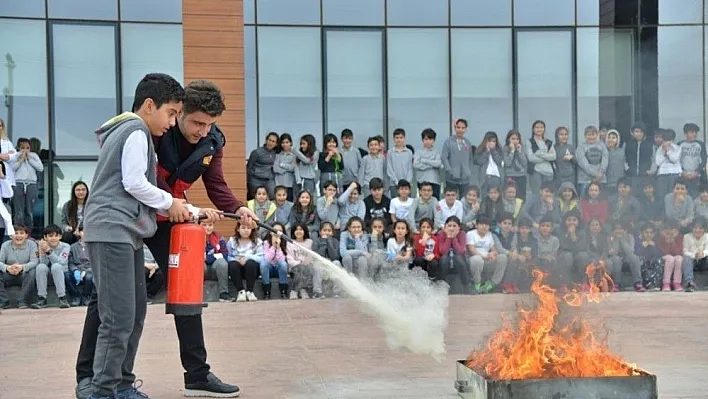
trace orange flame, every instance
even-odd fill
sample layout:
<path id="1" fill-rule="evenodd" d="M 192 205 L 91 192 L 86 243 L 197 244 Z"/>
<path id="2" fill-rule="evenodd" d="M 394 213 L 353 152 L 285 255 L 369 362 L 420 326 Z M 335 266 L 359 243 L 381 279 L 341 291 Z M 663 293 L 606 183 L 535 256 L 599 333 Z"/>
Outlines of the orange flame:
<path id="1" fill-rule="evenodd" d="M 533 270 L 534 282 L 530 289 L 539 301 L 535 309 L 520 309 L 516 325 L 502 317 L 502 327 L 494 333 L 484 349 L 472 352 L 467 359 L 467 366 L 474 370 L 479 374 L 495 380 L 537 379 L 585 377 L 630 376 L 639 374 L 636 367 L 629 364 L 609 350 L 606 343 L 596 339 L 590 326 L 584 321 L 576 317 L 564 325 L 557 319 L 560 301 L 577 308 L 586 302 L 598 302 L 613 289 L 612 281 L 605 271 L 604 264 L 587 266 L 588 283 L 584 290 L 574 290 L 560 298 L 555 295 L 555 290 L 543 282 L 546 274 L 537 270 Z"/>

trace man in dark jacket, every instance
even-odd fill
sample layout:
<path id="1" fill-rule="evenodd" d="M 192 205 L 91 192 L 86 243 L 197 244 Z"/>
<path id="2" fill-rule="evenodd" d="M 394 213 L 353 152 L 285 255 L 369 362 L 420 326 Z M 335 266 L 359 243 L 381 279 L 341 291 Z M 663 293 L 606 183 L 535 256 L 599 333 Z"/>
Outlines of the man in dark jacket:
<path id="1" fill-rule="evenodd" d="M 643 182 L 650 173 L 653 155 L 653 140 L 646 137 L 646 128 L 642 122 L 636 122 L 631 129 L 632 140 L 628 140 L 625 146 L 625 156 L 628 167 L 625 175 L 630 178 L 632 183 L 632 188 L 635 193 L 639 193 L 642 188 Z"/>
<path id="2" fill-rule="evenodd" d="M 222 163 L 225 138 L 215 123 L 225 109 L 223 97 L 219 88 L 211 82 L 200 80 L 191 83 L 185 87 L 184 111 L 177 124 L 166 132 L 162 137 L 154 139 L 157 158 L 157 186 L 177 198 L 185 198 L 187 189 L 201 176 L 209 198 L 220 211 L 237 213 L 244 218 L 258 219 L 243 203 L 234 197 L 223 176 Z M 182 310 L 171 309 L 168 304 L 167 313 L 173 313 L 180 346 L 180 356 L 184 369 L 185 395 L 195 397 L 238 397 L 241 391 L 237 386 L 223 383 L 212 373 L 206 361 L 207 353 L 205 348 L 201 314 L 201 307 L 186 313 Z M 90 386 L 97 328 L 100 323 L 93 298 L 88 308 L 76 368 L 78 385 L 76 390 L 77 398 L 88 397 L 85 388 L 87 379 Z M 158 216 L 157 231 L 153 236 L 144 240 L 162 270 L 168 270 L 170 235 L 173 224 L 165 218 Z M 201 213 L 206 214 L 211 221 L 223 218 L 214 209 L 202 209 Z"/>

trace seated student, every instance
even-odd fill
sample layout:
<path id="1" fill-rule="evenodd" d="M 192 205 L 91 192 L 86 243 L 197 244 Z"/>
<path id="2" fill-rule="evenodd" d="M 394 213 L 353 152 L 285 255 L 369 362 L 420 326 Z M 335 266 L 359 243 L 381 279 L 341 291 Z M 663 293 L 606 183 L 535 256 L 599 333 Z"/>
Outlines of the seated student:
<path id="1" fill-rule="evenodd" d="M 682 283 L 683 269 L 683 235 L 680 234 L 678 226 L 675 222 L 670 221 L 666 221 L 661 230 L 657 242 L 657 246 L 664 262 L 664 269 L 662 283 L 662 291 L 683 291 Z M 673 277 L 673 285 L 672 282 L 672 275 Z"/>
<path id="2" fill-rule="evenodd" d="M 414 200 L 409 197 L 411 188 L 410 182 L 402 178 L 398 183 L 397 187 L 399 196 L 391 200 L 389 213 L 390 212 L 391 221 L 394 222 L 398 220 L 402 220 L 404 221 L 408 220 L 409 215 L 413 207 Z"/>
<path id="3" fill-rule="evenodd" d="M 320 228 L 319 237 L 313 240 L 313 250 L 322 256 L 330 260 L 337 266 L 342 267 L 340 260 L 339 241 L 333 235 L 334 231 L 332 223 L 327 222 L 322 222 Z M 321 268 L 315 267 L 313 271 L 313 299 L 323 299 L 325 296 L 322 284 L 324 278 Z M 335 297 L 340 295 L 341 289 L 337 283 L 333 288 Z"/>
<path id="4" fill-rule="evenodd" d="M 316 237 L 318 233 L 320 220 L 317 214 L 315 202 L 312 199 L 312 195 L 309 191 L 303 190 L 297 196 L 296 202 L 292 208 L 288 224 L 292 231 L 292 226 L 299 224 L 304 224 L 308 227 L 308 231 L 312 237 Z"/>
<path id="5" fill-rule="evenodd" d="M 642 182 L 642 192 L 639 199 L 640 207 L 640 220 L 644 221 L 648 221 L 652 218 L 656 218 L 659 220 L 663 220 L 665 212 L 664 198 L 658 198 L 655 194 L 655 189 L 654 184 L 651 180 L 647 179 Z"/>
<path id="6" fill-rule="evenodd" d="M 264 256 L 260 263 L 260 270 L 264 295 L 264 299 L 271 299 L 271 275 L 278 275 L 279 281 L 279 290 L 282 294 L 283 291 L 287 292 L 288 265 L 286 259 L 287 248 L 286 241 L 280 237 L 280 235 L 274 232 L 269 232 L 264 239 L 263 244 Z M 281 223 L 275 223 L 273 226 L 274 230 L 281 233 L 286 233 L 285 226 Z"/>
<path id="7" fill-rule="evenodd" d="M 376 276 L 380 271 L 387 259 L 387 246 L 389 235 L 385 230 L 385 218 L 374 218 L 371 223 L 367 246 L 368 256 L 367 262 L 368 268 L 368 272 L 370 276 Z"/>
<path id="8" fill-rule="evenodd" d="M 683 240 L 683 258 L 682 271 L 685 284 L 685 292 L 695 292 L 696 286 L 694 279 L 694 269 L 698 263 L 705 262 L 708 255 L 708 234 L 704 234 L 708 223 L 704 218 L 695 218 L 692 224 L 692 232 L 684 235 Z"/>
<path id="9" fill-rule="evenodd" d="M 71 282 L 75 287 L 77 293 L 76 297 L 72 297 L 70 306 L 87 306 L 93 289 L 93 276 L 90 262 L 83 238 L 83 225 L 79 224 L 74 232 L 79 240 L 70 246 L 69 257 L 68 261 L 69 271 L 73 278 Z"/>
<path id="10" fill-rule="evenodd" d="M 47 307 L 47 293 L 48 275 L 51 273 L 59 301 L 59 308 L 69 308 L 70 306 L 66 296 L 68 285 L 73 292 L 73 296 L 79 296 L 72 281 L 73 275 L 69 273 L 68 259 L 70 250 L 70 245 L 61 241 L 62 232 L 60 227 L 56 225 L 50 225 L 44 228 L 43 237 L 38 246 L 39 250 L 39 262 L 36 268 L 36 279 L 38 295 L 38 301 L 31 305 L 31 309 L 41 309 Z"/>
<path id="11" fill-rule="evenodd" d="M 593 263 L 597 265 L 601 263 L 605 265 L 605 270 L 611 277 L 613 281 L 612 291 L 615 292 L 619 291 L 618 285 L 621 280 L 622 274 L 622 270 L 613 268 L 613 263 L 609 259 L 609 240 L 606 234 L 603 230 L 603 226 L 598 218 L 592 218 L 588 224 L 588 246 L 590 255 Z M 585 274 L 585 269 L 581 271 Z"/>
<path id="12" fill-rule="evenodd" d="M 490 232 L 491 220 L 485 216 L 480 216 L 477 220 L 475 229 L 466 234 L 466 238 L 467 250 L 470 255 L 468 259 L 473 282 L 472 292 L 479 294 L 488 293 L 502 282 L 507 265 L 507 259 L 505 255 L 499 254 L 495 247 L 493 234 Z M 491 279 L 482 284 L 482 273 L 485 268 L 493 270 Z"/>
<path id="13" fill-rule="evenodd" d="M 274 223 L 278 222 L 285 225 L 287 231 L 287 224 L 289 220 L 290 213 L 293 206 L 293 203 L 287 199 L 288 197 L 288 188 L 281 186 L 276 186 L 274 192 L 275 190 L 275 202 L 276 210 L 273 216 L 272 222 Z"/>
<path id="14" fill-rule="evenodd" d="M 663 276 L 662 263 L 662 257 L 661 252 L 655 240 L 655 230 L 652 224 L 647 222 L 642 225 L 639 239 L 636 242 L 635 252 L 641 262 L 641 271 L 643 284 L 646 289 L 657 290 L 661 288 Z"/>
<path id="15" fill-rule="evenodd" d="M 585 274 L 585 270 L 591 262 L 587 237 L 585 233 L 579 226 L 581 215 L 577 208 L 565 213 L 564 218 L 564 229 L 559 232 L 559 252 L 558 256 L 559 270 L 563 273 L 560 277 L 562 281 L 567 282 L 573 280 L 577 282 L 584 280 Z"/>
<path id="16" fill-rule="evenodd" d="M 214 231 L 214 222 L 201 221 L 200 224 L 205 230 L 206 235 L 205 256 L 205 272 L 204 276 L 205 280 L 216 280 L 218 286 L 220 302 L 232 302 L 236 299 L 229 293 L 228 287 L 229 279 L 229 270 L 227 258 L 228 254 L 227 244 L 224 238 L 219 233 Z M 260 189 L 256 190 L 256 198 L 259 195 Z"/>
<path id="17" fill-rule="evenodd" d="M 38 249 L 35 242 L 27 239 L 30 232 L 29 228 L 25 226 L 16 225 L 14 226 L 15 233 L 12 237 L 11 241 L 4 242 L 0 248 L 0 308 L 7 309 L 11 307 L 5 286 L 14 285 L 21 285 L 21 291 L 17 303 L 18 308 L 23 309 L 28 308 L 28 301 L 33 294 L 36 286 L 35 270 L 38 263 Z"/>
<path id="18" fill-rule="evenodd" d="M 423 182 L 419 184 L 418 198 L 415 199 L 407 220 L 412 232 L 415 234 L 419 233 L 420 223 L 422 219 L 426 218 L 432 220 L 434 219 L 438 200 L 433 195 L 433 188 L 432 183 L 427 182 Z M 432 230 L 435 230 L 434 225 Z"/>
<path id="19" fill-rule="evenodd" d="M 490 232 L 495 233 L 497 230 L 497 218 L 504 212 L 504 208 L 499 187 L 494 183 L 489 183 L 487 186 L 487 193 L 480 206 L 477 218 L 484 216 L 490 221 Z"/>
<path id="20" fill-rule="evenodd" d="M 447 219 L 443 228 L 439 230 L 437 237 L 441 256 L 438 271 L 437 280 L 441 281 L 445 281 L 448 274 L 453 270 L 457 270 L 462 286 L 467 289 L 471 283 L 471 279 L 466 259 L 466 233 L 460 229 L 461 225 L 460 219 L 456 216 L 451 216 Z"/>
<path id="21" fill-rule="evenodd" d="M 439 260 L 440 256 L 439 247 L 433 228 L 433 221 L 429 218 L 424 218 L 420 220 L 419 233 L 413 237 L 413 245 L 415 249 L 414 253 L 415 257 L 410 267 L 419 267 L 427 272 L 430 279 L 434 279 L 438 274 Z"/>
<path id="22" fill-rule="evenodd" d="M 405 220 L 396 220 L 393 225 L 391 237 L 388 239 L 386 248 L 387 260 L 386 266 L 392 266 L 398 269 L 408 268 L 413 259 L 413 249 L 411 242 L 410 230 L 408 224 Z M 384 274 L 389 270 L 383 269 L 379 272 Z"/>
<path id="23" fill-rule="evenodd" d="M 371 221 L 375 218 L 384 218 L 385 222 L 384 226 L 386 231 L 390 231 L 390 225 L 392 224 L 390 216 L 390 199 L 384 195 L 384 182 L 379 178 L 372 178 L 369 184 L 370 190 L 370 195 L 366 196 L 364 200 L 366 214 L 364 220 L 366 229 L 369 229 L 371 225 Z"/>
<path id="24" fill-rule="evenodd" d="M 342 264 L 346 271 L 350 273 L 355 273 L 361 280 L 369 278 L 368 263 L 368 257 L 370 256 L 368 250 L 369 239 L 363 228 L 363 221 L 357 217 L 353 217 L 349 219 L 344 232 L 343 230 L 340 236 L 340 254 L 342 257 Z"/>
<path id="25" fill-rule="evenodd" d="M 354 216 L 358 217 L 362 219 L 366 216 L 366 206 L 360 197 L 360 185 L 356 182 L 352 182 L 340 196 L 338 200 L 338 208 L 339 220 L 338 222 L 339 226 L 345 226 L 350 218 Z"/>
<path id="26" fill-rule="evenodd" d="M 612 231 L 609 238 L 608 257 L 608 269 L 613 270 L 617 275 L 621 274 L 622 265 L 627 262 L 630 266 L 635 291 L 640 292 L 647 291 L 643 284 L 641 270 L 641 261 L 638 256 L 634 253 L 635 243 L 634 237 L 626 231 L 626 226 L 631 224 L 625 219 L 618 219 L 611 222 Z M 619 282 L 615 280 L 615 286 L 620 287 Z M 612 265 L 611 269 L 609 266 L 610 262 Z"/>
<path id="27" fill-rule="evenodd" d="M 502 292 L 507 293 L 514 293 L 519 292 L 517 286 L 509 281 L 506 277 L 509 274 L 513 274 L 509 269 L 513 267 L 517 267 L 518 259 L 517 253 L 513 251 L 512 242 L 515 236 L 513 229 L 513 215 L 508 212 L 503 212 L 499 217 L 498 221 L 499 231 L 493 234 L 494 242 L 498 253 L 507 257 L 507 268 L 502 286 Z"/>
<path id="28" fill-rule="evenodd" d="M 699 192 L 698 196 L 694 201 L 694 216 L 696 217 L 700 216 L 708 220 L 708 184 L 703 183 L 699 186 L 698 191 Z"/>
<path id="29" fill-rule="evenodd" d="M 564 215 L 568 212 L 572 210 L 578 210 L 579 214 L 581 211 L 581 199 L 580 199 L 573 183 L 569 182 L 563 182 L 560 186 L 557 192 L 556 199 L 556 205 L 558 210 L 561 215 Z"/>
<path id="30" fill-rule="evenodd" d="M 471 231 L 475 226 L 476 219 L 480 213 L 481 203 L 482 203 L 480 189 L 476 186 L 472 185 L 467 189 L 464 200 L 462 201 L 463 209 L 463 215 L 461 219 L 461 228 L 466 232 Z"/>
<path id="31" fill-rule="evenodd" d="M 258 186 L 255 190 L 255 198 L 248 201 L 247 204 L 248 208 L 254 212 L 259 217 L 261 221 L 269 225 L 272 225 L 274 216 L 276 211 L 276 204 L 268 199 L 268 190 L 266 186 Z M 268 231 L 264 228 L 259 229 L 259 235 L 262 236 Z"/>
<path id="32" fill-rule="evenodd" d="M 154 256 L 146 245 L 143 246 L 145 267 L 145 275 L 147 291 L 148 304 L 152 304 L 156 295 L 164 288 L 164 276 L 157 263 Z"/>
<path id="33" fill-rule="evenodd" d="M 523 199 L 517 197 L 517 187 L 513 180 L 509 180 L 504 187 L 504 194 L 502 200 L 504 211 L 512 215 L 512 223 L 515 223 L 518 219 L 521 213 L 523 207 L 524 201 Z"/>
<path id="34" fill-rule="evenodd" d="M 444 198 L 438 201 L 435 208 L 434 225 L 436 231 L 443 229 L 447 219 L 451 216 L 455 216 L 459 219 L 462 219 L 463 215 L 463 204 L 457 198 L 457 187 L 446 187 L 444 191 Z"/>
<path id="35" fill-rule="evenodd" d="M 516 263 L 508 266 L 505 275 L 505 279 L 511 286 L 511 292 L 527 291 L 530 287 L 531 281 L 531 273 L 533 269 L 538 263 L 538 243 L 532 232 L 533 223 L 530 219 L 521 217 L 517 224 L 517 232 L 514 236 L 511 243 L 512 251 L 512 257 L 516 257 Z"/>
<path id="36" fill-rule="evenodd" d="M 617 189 L 617 194 L 610 196 L 608 201 L 609 207 L 609 220 L 617 220 L 621 218 L 626 220 L 629 224 L 628 226 L 633 226 L 638 221 L 641 214 L 641 207 L 639 202 L 636 198 L 632 196 L 631 183 L 627 177 L 619 178 Z"/>
<path id="37" fill-rule="evenodd" d="M 312 284 L 313 278 L 313 257 L 302 248 L 312 249 L 313 242 L 310 238 L 309 230 L 305 224 L 295 224 L 291 229 L 290 235 L 293 241 L 287 243 L 287 253 L 286 258 L 289 272 L 293 277 L 292 285 L 288 299 L 294 300 L 298 299 L 298 294 L 301 299 L 310 299 L 307 288 Z"/>
<path id="38" fill-rule="evenodd" d="M 665 213 L 666 219 L 676 221 L 684 233 L 688 232 L 694 217 L 694 203 L 692 199 L 688 194 L 686 181 L 680 178 L 675 181 L 672 192 L 666 195 L 664 199 Z"/>
<path id="39" fill-rule="evenodd" d="M 553 195 L 554 185 L 553 181 L 546 181 L 541 184 L 541 189 L 539 195 L 533 195 L 531 192 L 522 210 L 522 215 L 533 221 L 535 229 L 538 229 L 540 225 L 540 221 L 544 218 L 550 220 L 553 224 L 552 228 L 554 229 L 560 226 L 562 221 L 561 215 L 557 206 Z"/>
<path id="40" fill-rule="evenodd" d="M 336 183 L 332 181 L 325 181 L 322 188 L 323 195 L 317 199 L 316 206 L 317 214 L 320 220 L 320 223 L 327 222 L 332 224 L 337 231 L 340 227 L 340 206 L 336 196 L 337 196 L 338 188 Z"/>
<path id="41" fill-rule="evenodd" d="M 547 280 L 550 285 L 555 288 L 563 288 L 567 282 L 565 278 L 565 273 L 558 260 L 558 253 L 560 246 L 560 241 L 553 233 L 555 223 L 555 219 L 550 215 L 544 215 L 538 224 L 538 250 L 539 268 L 547 272 L 548 276 Z"/>
<path id="42" fill-rule="evenodd" d="M 606 223 L 608 216 L 608 203 L 606 199 L 602 199 L 601 194 L 601 188 L 599 183 L 594 182 L 589 184 L 587 191 L 587 197 L 581 201 L 581 217 L 583 225 L 587 225 L 592 219 L 596 219 L 600 221 L 600 223 Z"/>
<path id="43" fill-rule="evenodd" d="M 261 262 L 264 256 L 263 245 L 262 241 L 258 236 L 258 231 L 248 226 L 237 221 L 234 230 L 234 234 L 227 243 L 228 253 L 227 258 L 231 280 L 235 287 L 237 292 L 237 303 L 241 297 L 248 301 L 258 301 L 253 291 L 258 274 Z M 244 277 L 246 281 L 246 288 L 244 291 L 243 281 Z M 281 298 L 287 294 L 281 290 Z M 244 301 L 242 298 L 240 302 Z"/>

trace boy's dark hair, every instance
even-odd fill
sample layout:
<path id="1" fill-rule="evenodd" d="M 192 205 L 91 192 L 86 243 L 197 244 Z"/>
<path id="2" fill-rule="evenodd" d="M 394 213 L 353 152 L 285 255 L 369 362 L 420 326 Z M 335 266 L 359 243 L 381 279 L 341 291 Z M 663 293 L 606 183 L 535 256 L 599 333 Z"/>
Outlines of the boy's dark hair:
<path id="1" fill-rule="evenodd" d="M 582 216 L 580 212 L 576 209 L 572 209 L 565 213 L 563 219 L 565 222 L 568 218 L 572 217 L 576 217 L 579 222 L 582 218 Z"/>
<path id="2" fill-rule="evenodd" d="M 219 87 L 209 80 L 195 80 L 186 85 L 184 90 L 185 94 L 183 104 L 184 116 L 196 112 L 202 112 L 212 117 L 220 117 L 226 109 L 223 95 Z"/>
<path id="3" fill-rule="evenodd" d="M 608 121 L 601 121 L 599 124 L 599 130 L 610 130 L 611 128 L 611 123 Z"/>
<path id="4" fill-rule="evenodd" d="M 633 131 L 637 129 L 638 129 L 645 133 L 646 131 L 646 125 L 642 122 L 640 121 L 636 121 L 632 126 L 630 130 Z"/>
<path id="5" fill-rule="evenodd" d="M 382 179 L 378 178 L 379 177 L 375 177 L 370 180 L 369 185 L 369 190 L 372 191 L 376 189 L 383 189 L 384 185 Z"/>
<path id="6" fill-rule="evenodd" d="M 287 187 L 280 185 L 279 185 L 274 188 L 274 194 L 276 194 L 280 191 L 285 191 L 287 193 L 288 190 Z"/>
<path id="7" fill-rule="evenodd" d="M 427 186 L 431 188 L 433 187 L 431 182 L 425 181 L 418 184 L 419 189 L 422 189 L 422 187 Z"/>
<path id="8" fill-rule="evenodd" d="M 28 235 L 32 234 L 31 233 L 31 229 L 27 226 L 19 224 L 17 224 L 13 225 L 13 227 L 16 232 L 19 231 L 23 231 Z"/>
<path id="9" fill-rule="evenodd" d="M 675 180 L 673 187 L 674 188 L 679 185 L 682 185 L 687 188 L 688 187 L 687 182 L 684 178 L 677 178 L 679 179 Z"/>
<path id="10" fill-rule="evenodd" d="M 699 189 L 698 191 L 699 193 L 708 192 L 708 184 L 706 183 L 702 183 L 699 185 Z"/>
<path id="11" fill-rule="evenodd" d="M 52 224 L 47 226 L 43 229 L 43 237 L 46 237 L 52 234 L 62 235 L 62 231 L 60 227 L 56 224 Z"/>
<path id="12" fill-rule="evenodd" d="M 518 222 L 517 227 L 529 227 L 529 228 L 533 227 L 533 221 L 527 217 L 521 217 Z"/>
<path id="13" fill-rule="evenodd" d="M 623 217 L 619 217 L 619 218 L 612 219 L 610 224 L 613 230 L 617 229 L 617 227 L 619 227 L 624 230 L 628 230 L 629 229 L 625 226 L 630 226 L 631 224 L 629 220 Z"/>
<path id="14" fill-rule="evenodd" d="M 631 191 L 632 184 L 631 186 L 631 181 L 628 176 L 624 176 L 619 179 L 618 180 L 617 185 L 618 189 L 620 185 L 624 185 L 630 188 Z"/>
<path id="15" fill-rule="evenodd" d="M 541 191 L 545 189 L 547 189 L 551 191 L 551 192 L 555 192 L 554 187 L 555 189 L 555 183 L 552 181 L 544 181 L 541 185 Z"/>
<path id="16" fill-rule="evenodd" d="M 444 193 L 453 192 L 457 193 L 457 188 L 453 186 L 449 185 L 446 185 L 445 188 Z"/>
<path id="17" fill-rule="evenodd" d="M 554 222 L 551 216 L 549 215 L 544 215 L 539 222 L 539 225 L 548 224 L 546 223 L 551 224 L 552 228 L 554 224 Z"/>
<path id="18" fill-rule="evenodd" d="M 489 226 L 491 226 L 492 221 L 491 220 L 488 216 L 484 215 L 482 215 L 478 217 L 475 224 L 478 226 L 481 224 Z"/>
<path id="19" fill-rule="evenodd" d="M 693 131 L 697 133 L 701 130 L 700 129 L 697 124 L 693 123 L 687 123 L 683 126 L 683 130 L 684 134 L 690 132 L 688 131 Z"/>
<path id="20" fill-rule="evenodd" d="M 436 132 L 431 128 L 427 128 L 423 130 L 421 134 L 421 139 L 423 139 L 430 138 L 428 139 L 436 140 Z"/>
<path id="21" fill-rule="evenodd" d="M 693 220 L 692 227 L 701 227 L 704 229 L 706 229 L 707 224 L 708 226 L 708 221 L 703 217 L 702 216 L 698 216 Z"/>
<path id="22" fill-rule="evenodd" d="M 372 136 L 367 139 L 367 146 L 372 142 L 376 141 L 377 142 L 379 141 L 377 136 Z"/>
<path id="23" fill-rule="evenodd" d="M 406 136 L 405 130 L 401 128 L 395 128 L 393 132 L 393 137 L 395 137 L 399 135 Z"/>
<path id="24" fill-rule="evenodd" d="M 665 141 L 671 141 L 675 140 L 676 136 L 675 130 L 671 129 L 662 129 L 658 132 L 664 140 Z"/>
<path id="25" fill-rule="evenodd" d="M 342 130 L 340 137 L 343 138 L 348 137 L 353 138 L 353 134 L 352 130 L 346 128 Z"/>
<path id="26" fill-rule="evenodd" d="M 667 218 L 665 220 L 664 218 L 662 225 L 662 229 L 667 230 L 673 229 L 680 230 L 679 227 L 677 220 Z"/>
<path id="27" fill-rule="evenodd" d="M 331 180 L 327 180 L 322 186 L 322 188 L 323 190 L 331 186 L 335 188 L 335 189 L 338 187 L 336 183 L 335 182 Z"/>
<path id="28" fill-rule="evenodd" d="M 641 225 L 640 231 L 643 232 L 648 229 L 650 229 L 654 230 L 654 225 L 651 225 L 653 224 L 647 222 Z"/>
<path id="29" fill-rule="evenodd" d="M 478 197 L 480 196 L 481 190 L 478 186 L 474 185 L 470 185 L 465 193 L 465 197 L 467 193 L 471 191 L 475 191 L 476 192 Z"/>
<path id="30" fill-rule="evenodd" d="M 375 139 L 381 143 L 385 143 L 385 139 L 382 135 L 378 135 L 374 137 L 376 138 Z"/>
<path id="31" fill-rule="evenodd" d="M 17 139 L 17 149 L 18 147 L 18 150 L 21 145 L 22 144 L 26 144 L 30 146 L 31 146 L 31 143 L 29 139 L 24 137 L 21 137 Z"/>
<path id="32" fill-rule="evenodd" d="M 586 135 L 590 133 L 598 133 L 598 129 L 594 125 L 590 125 L 586 127 L 584 131 L 584 135 Z"/>
<path id="33" fill-rule="evenodd" d="M 652 180 L 650 179 L 643 179 L 642 186 L 642 188 L 646 188 L 648 186 L 652 186 L 650 187 L 655 188 L 655 186 Z"/>
<path id="34" fill-rule="evenodd" d="M 134 100 L 132 108 L 132 112 L 137 112 L 148 98 L 151 98 L 157 108 L 161 107 L 163 104 L 172 102 L 176 103 L 183 102 L 185 98 L 185 91 L 180 83 L 172 77 L 163 73 L 151 73 L 144 76 L 138 84 L 134 94 Z"/>
<path id="35" fill-rule="evenodd" d="M 296 224 L 291 227 L 290 236 L 293 239 L 295 239 L 295 232 L 298 227 L 302 228 L 304 231 L 304 238 L 305 240 L 310 238 L 310 234 L 308 226 L 304 223 L 300 223 Z"/>
<path id="36" fill-rule="evenodd" d="M 456 119 L 454 124 L 457 125 L 458 123 L 462 123 L 466 126 L 464 127 L 468 127 L 468 123 L 466 119 L 461 118 L 457 118 L 459 119 Z"/>
<path id="37" fill-rule="evenodd" d="M 411 187 L 411 183 L 404 179 L 402 179 L 398 181 L 397 187 L 398 189 L 406 187 L 410 189 Z"/>
<path id="38" fill-rule="evenodd" d="M 514 217 L 512 213 L 506 212 L 501 212 L 497 218 L 497 221 L 500 225 L 503 221 L 508 220 L 512 222 L 513 222 Z"/>

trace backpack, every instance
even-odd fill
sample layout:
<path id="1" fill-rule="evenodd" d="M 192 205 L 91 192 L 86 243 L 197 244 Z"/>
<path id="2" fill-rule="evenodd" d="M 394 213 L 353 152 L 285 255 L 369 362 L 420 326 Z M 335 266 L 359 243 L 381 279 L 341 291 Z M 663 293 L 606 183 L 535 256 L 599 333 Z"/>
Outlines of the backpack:
<path id="1" fill-rule="evenodd" d="M 532 137 L 531 139 L 529 139 L 532 151 L 532 153 L 534 153 L 539 150 L 539 148 L 536 142 Z M 530 174 L 534 173 L 534 169 L 535 165 L 531 162 L 528 162 L 527 167 L 527 173 Z M 550 150 L 553 144 L 551 140 L 547 139 L 545 139 L 545 143 L 547 147 L 548 150 Z M 554 168 L 555 171 L 554 163 L 551 164 Z"/>

